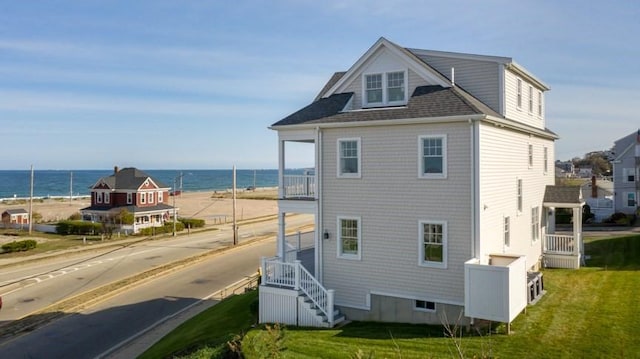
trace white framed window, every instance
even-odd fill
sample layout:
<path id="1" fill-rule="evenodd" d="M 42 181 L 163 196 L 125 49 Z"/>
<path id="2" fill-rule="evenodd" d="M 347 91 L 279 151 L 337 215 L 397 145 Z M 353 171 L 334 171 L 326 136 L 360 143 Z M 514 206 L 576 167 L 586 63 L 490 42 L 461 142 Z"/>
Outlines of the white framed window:
<path id="1" fill-rule="evenodd" d="M 428 267 L 443 268 L 447 268 L 447 222 L 443 221 L 419 221 L 419 265 Z"/>
<path id="2" fill-rule="evenodd" d="M 516 88 L 517 94 L 517 108 L 520 109 L 522 108 L 522 80 L 518 78 L 517 81 L 517 90 Z"/>
<path id="3" fill-rule="evenodd" d="M 511 217 L 507 216 L 503 218 L 503 238 L 505 248 L 510 246 L 510 218 Z"/>
<path id="4" fill-rule="evenodd" d="M 153 204 L 154 202 L 154 192 L 148 192 L 148 200 L 148 204 Z"/>
<path id="5" fill-rule="evenodd" d="M 533 87 L 531 86 L 529 86 L 528 107 L 528 111 L 530 114 L 533 113 Z"/>
<path id="6" fill-rule="evenodd" d="M 110 202 L 110 193 L 106 192 L 105 192 L 103 196 L 104 196 L 104 202 L 105 204 L 109 204 Z"/>
<path id="7" fill-rule="evenodd" d="M 338 139 L 337 146 L 338 157 L 337 161 L 338 165 L 337 172 L 337 177 L 350 178 L 361 178 L 361 143 L 360 138 L 347 138 L 345 139 Z"/>
<path id="8" fill-rule="evenodd" d="M 636 193 L 634 192 L 625 192 L 624 195 L 624 206 L 630 208 L 634 208 L 637 206 L 636 197 Z"/>
<path id="9" fill-rule="evenodd" d="M 146 193 L 139 193 L 140 198 L 140 202 L 141 204 L 145 204 L 146 202 Z"/>
<path id="10" fill-rule="evenodd" d="M 537 106 L 538 104 L 538 111 L 537 109 L 538 115 L 538 116 L 542 117 L 543 105 L 543 100 L 542 91 L 538 91 L 538 101 Z"/>
<path id="11" fill-rule="evenodd" d="M 129 193 L 126 194 L 126 203 L 128 204 L 132 204 L 133 200 L 133 194 L 129 192 Z"/>
<path id="12" fill-rule="evenodd" d="M 103 192 L 96 192 L 96 203 L 102 203 L 103 198 L 102 193 Z"/>
<path id="13" fill-rule="evenodd" d="M 517 179 L 517 209 L 518 213 L 522 213 L 523 205 L 523 184 L 522 179 Z"/>
<path id="14" fill-rule="evenodd" d="M 632 183 L 636 181 L 635 174 L 635 168 L 623 168 L 623 182 L 626 183 Z"/>
<path id="15" fill-rule="evenodd" d="M 436 306 L 435 302 L 428 301 L 422 300 L 415 300 L 414 307 L 414 309 L 419 311 L 434 312 L 436 311 Z"/>
<path id="16" fill-rule="evenodd" d="M 363 107 L 371 107 L 393 105 L 404 105 L 407 101 L 407 71 L 396 71 L 380 73 L 366 74 L 363 75 Z"/>
<path id="17" fill-rule="evenodd" d="M 440 179 L 447 178 L 447 137 L 444 135 L 419 136 L 419 178 L 436 179 Z"/>
<path id="18" fill-rule="evenodd" d="M 543 147 L 543 167 L 545 175 L 547 172 L 548 174 L 548 147 L 544 146 L 546 147 Z"/>
<path id="19" fill-rule="evenodd" d="M 528 164 L 529 168 L 532 168 L 533 166 L 533 146 L 532 144 L 528 144 Z"/>
<path id="20" fill-rule="evenodd" d="M 338 217 L 337 224 L 337 248 L 338 258 L 361 260 L 361 221 L 360 217 Z"/>
<path id="21" fill-rule="evenodd" d="M 157 201 L 158 203 L 162 203 L 163 201 L 163 192 L 161 191 L 159 191 L 157 195 Z"/>
<path id="22" fill-rule="evenodd" d="M 537 242 L 540 238 L 540 214 L 539 207 L 533 207 L 531 210 L 531 230 L 532 242 Z"/>

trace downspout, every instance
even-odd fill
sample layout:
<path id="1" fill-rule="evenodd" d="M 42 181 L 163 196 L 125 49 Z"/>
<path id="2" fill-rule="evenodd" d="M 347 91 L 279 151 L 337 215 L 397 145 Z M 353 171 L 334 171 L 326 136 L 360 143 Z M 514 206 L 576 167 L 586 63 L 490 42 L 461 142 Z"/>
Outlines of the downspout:
<path id="1" fill-rule="evenodd" d="M 315 265 L 315 275 L 318 281 L 322 284 L 323 282 L 323 265 L 322 260 L 323 242 L 324 238 L 323 233 L 323 221 L 322 200 L 323 194 L 322 189 L 322 133 L 319 127 L 316 127 L 316 133 L 315 160 L 316 168 L 315 172 L 316 180 L 316 195 L 317 207 L 315 228 L 316 236 Z"/>

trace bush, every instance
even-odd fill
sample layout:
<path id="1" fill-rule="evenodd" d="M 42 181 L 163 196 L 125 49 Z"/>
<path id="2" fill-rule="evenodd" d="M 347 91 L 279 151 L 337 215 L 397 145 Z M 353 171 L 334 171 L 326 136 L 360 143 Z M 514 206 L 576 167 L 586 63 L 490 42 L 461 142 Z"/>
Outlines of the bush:
<path id="1" fill-rule="evenodd" d="M 605 223 L 614 224 L 625 225 L 629 225 L 633 220 L 632 216 L 630 216 L 624 213 L 618 212 L 616 212 L 604 221 Z"/>
<path id="2" fill-rule="evenodd" d="M 2 245 L 1 249 L 2 247 L 3 252 L 8 253 L 14 252 L 27 251 L 31 249 L 36 248 L 37 244 L 38 243 L 34 240 L 24 240 L 20 241 L 15 241 Z"/>
<path id="3" fill-rule="evenodd" d="M 152 227 L 144 228 L 140 229 L 139 234 L 147 236 L 158 234 L 173 233 L 173 222 L 169 222 L 164 224 L 164 226 L 158 227 Z M 184 231 L 184 224 L 180 222 L 176 222 L 176 232 Z"/>
<path id="4" fill-rule="evenodd" d="M 178 218 L 178 221 L 182 223 L 183 224 L 185 228 L 201 228 L 205 226 L 205 222 L 203 219 L 185 218 Z"/>
<path id="5" fill-rule="evenodd" d="M 73 221 L 77 221 L 82 219 L 82 214 L 81 216 L 80 212 L 76 212 L 72 214 L 68 217 L 68 220 Z"/>
<path id="6" fill-rule="evenodd" d="M 56 226 L 56 233 L 63 235 L 87 235 L 94 234 L 102 232 L 102 224 L 84 221 L 67 220 L 59 222 Z"/>

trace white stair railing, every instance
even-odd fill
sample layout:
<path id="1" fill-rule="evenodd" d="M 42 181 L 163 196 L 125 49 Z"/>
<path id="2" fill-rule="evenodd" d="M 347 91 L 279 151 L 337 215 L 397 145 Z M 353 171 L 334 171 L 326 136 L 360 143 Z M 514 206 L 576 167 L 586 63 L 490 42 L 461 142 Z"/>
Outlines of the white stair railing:
<path id="1" fill-rule="evenodd" d="M 334 310 L 334 290 L 328 290 L 323 287 L 315 277 L 311 275 L 301 263 L 298 259 L 293 263 L 282 262 L 279 258 L 262 258 L 262 282 L 263 284 L 280 286 L 302 291 L 326 317 L 331 328 L 334 322 L 333 312 Z"/>

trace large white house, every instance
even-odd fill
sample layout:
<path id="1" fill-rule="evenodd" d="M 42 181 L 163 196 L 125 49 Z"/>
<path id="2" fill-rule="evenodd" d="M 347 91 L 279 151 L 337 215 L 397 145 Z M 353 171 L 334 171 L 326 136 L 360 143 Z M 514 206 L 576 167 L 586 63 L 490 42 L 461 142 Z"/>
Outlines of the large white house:
<path id="1" fill-rule="evenodd" d="M 614 202 L 615 211 L 630 214 L 635 214 L 639 206 L 638 201 L 640 194 L 640 181 L 638 180 L 640 173 L 640 130 L 639 130 L 615 141 L 614 146 L 614 150 L 615 158 L 613 162 Z"/>
<path id="2" fill-rule="evenodd" d="M 546 128 L 544 93 L 550 88 L 511 58 L 404 48 L 381 37 L 348 71 L 335 73 L 311 104 L 270 126 L 278 132 L 280 181 L 279 206 L 280 225 L 276 258 L 263 258 L 260 294 L 260 321 L 313 326 L 331 326 L 343 319 L 422 323 L 471 322 L 473 318 L 509 322 L 542 293 L 541 265 L 578 268 L 580 257 L 580 215 L 583 202 L 580 188 L 555 188 L 554 143 L 558 136 Z M 295 260 L 298 254 L 286 240 L 286 214 L 309 213 L 315 216 L 313 264 Z M 311 175 L 291 175 L 286 166 L 289 143 L 306 144 L 315 148 L 315 172 Z M 555 207 L 573 208 L 575 226 L 573 235 L 553 236 L 553 216 Z"/>

